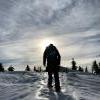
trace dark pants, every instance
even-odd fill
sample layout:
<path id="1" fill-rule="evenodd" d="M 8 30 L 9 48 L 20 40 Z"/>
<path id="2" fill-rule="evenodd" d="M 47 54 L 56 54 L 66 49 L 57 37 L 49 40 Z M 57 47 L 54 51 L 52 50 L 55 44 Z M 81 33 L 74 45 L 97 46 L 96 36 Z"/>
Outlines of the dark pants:
<path id="1" fill-rule="evenodd" d="M 59 92 L 60 88 L 59 75 L 58 71 L 53 71 L 55 72 L 48 72 L 48 87 L 51 87 L 52 85 L 52 80 L 53 76 L 51 75 L 54 75 L 55 83 L 55 88 L 57 92 L 58 90 Z"/>

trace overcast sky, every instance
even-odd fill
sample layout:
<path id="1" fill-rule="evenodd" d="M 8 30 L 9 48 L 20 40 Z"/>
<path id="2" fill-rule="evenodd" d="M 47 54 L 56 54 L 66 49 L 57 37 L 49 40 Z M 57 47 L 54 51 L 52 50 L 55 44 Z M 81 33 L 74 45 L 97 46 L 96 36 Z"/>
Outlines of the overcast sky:
<path id="1" fill-rule="evenodd" d="M 29 64 L 35 64 L 42 65 L 43 41 L 48 41 L 52 42 L 56 45 L 60 52 L 62 57 L 62 65 L 70 66 L 69 65 L 73 57 L 77 60 L 79 65 L 86 65 L 90 64 L 94 59 L 98 60 L 100 55 L 100 0 L 0 0 L 0 62 L 4 63 L 5 64 L 18 64 L 22 65 Z"/>

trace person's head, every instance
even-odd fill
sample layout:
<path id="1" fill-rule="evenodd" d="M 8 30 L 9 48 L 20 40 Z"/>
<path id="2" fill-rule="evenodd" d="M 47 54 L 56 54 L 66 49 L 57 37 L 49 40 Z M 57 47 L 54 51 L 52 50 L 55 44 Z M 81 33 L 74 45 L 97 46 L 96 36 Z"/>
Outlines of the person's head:
<path id="1" fill-rule="evenodd" d="M 49 46 L 55 46 L 53 44 L 49 44 Z"/>

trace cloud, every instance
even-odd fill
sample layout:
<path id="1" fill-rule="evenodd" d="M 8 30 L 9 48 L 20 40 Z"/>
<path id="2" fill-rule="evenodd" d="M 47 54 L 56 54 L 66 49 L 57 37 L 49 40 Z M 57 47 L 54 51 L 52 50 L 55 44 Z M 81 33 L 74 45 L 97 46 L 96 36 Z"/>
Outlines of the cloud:
<path id="1" fill-rule="evenodd" d="M 95 55 L 99 55 L 99 50 L 100 50 L 99 46 L 100 40 L 99 41 L 100 33 L 100 20 L 99 22 L 100 16 L 100 0 L 48 0 L 1 0 L 0 3 L 0 53 L 1 51 L 0 61 L 2 62 L 4 61 L 8 63 L 19 62 L 23 63 L 30 62 L 37 63 L 41 63 L 42 56 L 42 52 L 39 56 L 40 49 L 39 51 L 39 42 L 43 39 L 47 38 L 54 39 L 57 43 L 63 57 L 63 62 L 68 57 L 69 60 L 73 55 L 77 58 L 88 57 L 94 57 Z"/>
<path id="2" fill-rule="evenodd" d="M 41 30 L 42 29 L 49 29 L 54 31 L 54 33 L 60 33 L 60 34 L 68 32 L 73 32 L 86 31 L 96 26 L 95 25 L 95 24 L 99 24 L 98 21 L 100 17 L 100 15 L 98 12 L 100 11 L 99 6 L 99 0 L 92 1 L 80 0 L 69 0 L 71 1 L 65 0 L 61 0 L 63 1 L 58 0 L 52 1 L 54 0 L 43 0 L 45 1 L 37 0 L 23 0 L 25 1 L 19 0 L 21 1 L 17 0 L 13 1 L 9 0 L 8 1 L 4 0 L 3 2 L 4 2 L 3 4 L 6 9 L 2 10 L 1 11 L 1 12 L 5 12 L 5 16 L 9 17 L 8 18 L 4 18 L 6 24 L 4 28 L 5 30 L 6 28 L 7 33 L 16 35 L 17 33 L 19 37 L 23 36 L 24 32 L 33 29 Z"/>

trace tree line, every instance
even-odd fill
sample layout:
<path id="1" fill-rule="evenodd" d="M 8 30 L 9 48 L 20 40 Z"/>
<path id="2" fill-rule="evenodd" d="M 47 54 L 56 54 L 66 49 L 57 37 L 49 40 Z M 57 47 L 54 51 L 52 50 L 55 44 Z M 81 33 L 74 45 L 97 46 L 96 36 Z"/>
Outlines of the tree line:
<path id="1" fill-rule="evenodd" d="M 84 70 L 83 67 L 79 66 L 77 66 L 77 64 L 75 60 L 74 59 L 73 57 L 71 63 L 72 67 L 71 65 L 71 70 L 83 72 L 89 72 L 87 65 Z M 92 62 L 92 67 L 91 65 L 92 69 L 92 73 L 95 74 L 100 74 L 100 63 L 96 63 L 98 62 L 96 60 Z M 43 71 L 41 67 L 36 67 L 34 66 L 33 70 L 31 69 L 29 65 L 27 65 L 25 69 L 25 71 L 32 71 L 39 72 Z M 7 70 L 11 72 L 16 70 L 15 69 L 12 65 L 10 66 L 9 66 Z M 0 72 L 5 72 L 5 71 L 4 67 L 2 63 L 0 63 Z"/>
<path id="2" fill-rule="evenodd" d="M 96 60 L 92 62 L 92 67 L 91 65 L 92 69 L 92 73 L 95 74 L 100 74 L 100 61 L 98 64 L 97 61 Z M 72 58 L 72 63 L 71 61 L 72 66 L 72 70 L 77 70 L 83 72 L 89 72 L 87 66 L 85 67 L 85 71 L 80 65 L 78 68 L 76 61 L 75 62 L 74 58 Z"/>
<path id="3" fill-rule="evenodd" d="M 40 72 L 42 71 L 41 67 L 35 67 L 34 65 L 33 71 Z M 7 70 L 11 72 L 15 71 L 15 69 L 12 65 L 10 66 L 9 66 Z M 0 72 L 5 72 L 6 70 L 5 71 L 4 67 L 2 63 L 0 63 Z M 28 64 L 25 69 L 25 71 L 32 71 L 32 70 Z"/>

